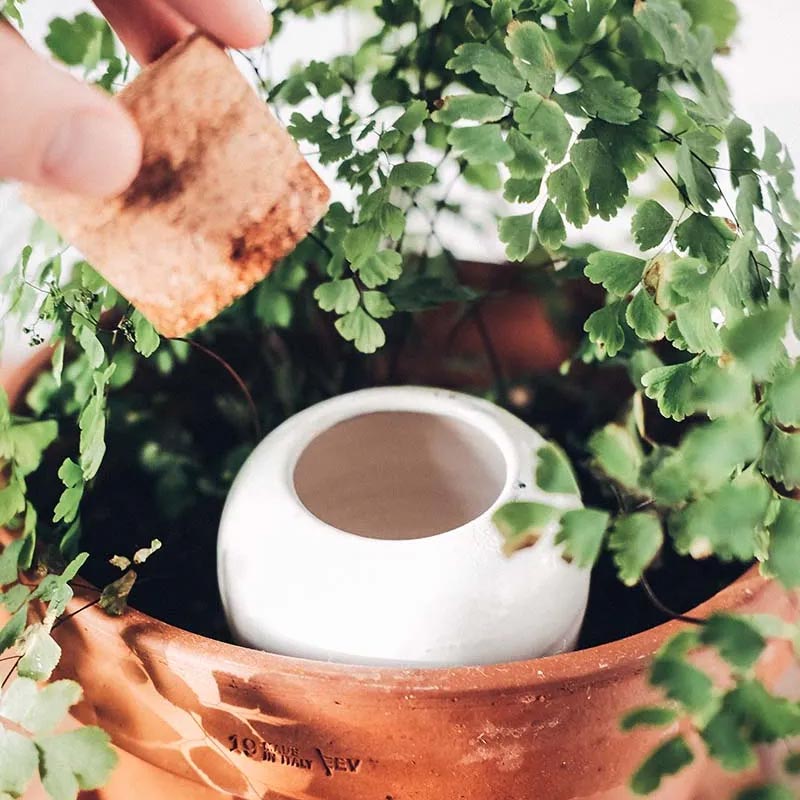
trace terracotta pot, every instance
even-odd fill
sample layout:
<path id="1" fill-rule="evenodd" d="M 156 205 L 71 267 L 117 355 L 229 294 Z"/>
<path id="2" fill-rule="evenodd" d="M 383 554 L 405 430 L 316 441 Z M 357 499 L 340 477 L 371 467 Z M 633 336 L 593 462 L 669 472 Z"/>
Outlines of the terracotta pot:
<path id="1" fill-rule="evenodd" d="M 317 800 L 618 800 L 631 797 L 625 785 L 633 771 L 658 740 L 660 732 L 620 733 L 618 719 L 626 710 L 657 698 L 646 682 L 647 667 L 656 648 L 683 626 L 673 622 L 601 647 L 539 659 L 491 666 L 444 669 L 408 669 L 348 666 L 283 657 L 202 638 L 133 610 L 114 619 L 91 607 L 57 628 L 63 651 L 61 675 L 80 681 L 86 697 L 74 711 L 78 721 L 102 725 L 123 755 L 123 767 L 108 788 L 95 796 L 120 800 L 144 796 L 178 798 L 230 797 Z M 701 616 L 719 609 L 797 617 L 797 604 L 787 593 L 750 572 L 693 612 Z M 743 779 L 720 776 L 699 749 L 697 761 L 688 769 L 666 782 L 654 797 L 660 800 L 709 800 L 722 797 Z M 762 677 L 771 683 L 780 678 L 792 660 L 787 646 L 771 643 L 761 664 Z M 707 652 L 697 658 L 721 682 L 726 670 Z M 6 383 L 13 395 L 30 373 L 30 366 Z M 80 592 L 71 606 L 76 610 L 94 595 Z M 359 620 L 330 617 L 328 625 L 346 626 Z"/>
<path id="2" fill-rule="evenodd" d="M 471 312 L 460 303 L 451 303 L 414 315 L 413 325 L 401 349 L 384 369 L 390 380 L 455 387 L 492 385 L 498 370 L 503 379 L 510 381 L 532 375 L 556 371 L 562 362 L 570 356 L 578 342 L 572 333 L 580 330 L 584 319 L 602 303 L 594 287 L 583 282 L 573 282 L 562 287 L 557 296 L 560 309 L 549 307 L 538 287 L 531 285 L 529 280 L 534 270 L 516 264 L 461 261 L 454 267 L 461 283 L 484 295 Z"/>

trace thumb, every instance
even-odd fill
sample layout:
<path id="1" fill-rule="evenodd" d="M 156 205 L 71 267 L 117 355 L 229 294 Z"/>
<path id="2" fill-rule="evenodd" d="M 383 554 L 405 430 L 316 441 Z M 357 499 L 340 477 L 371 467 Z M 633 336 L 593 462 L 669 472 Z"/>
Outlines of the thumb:
<path id="1" fill-rule="evenodd" d="M 132 119 L 122 107 L 99 91 L 80 83 L 35 54 L 9 26 L 0 24 L 0 120 L 0 176 L 57 188 L 80 194 L 103 197 L 115 195 L 127 188 L 137 173 L 141 160 L 141 137 Z"/>

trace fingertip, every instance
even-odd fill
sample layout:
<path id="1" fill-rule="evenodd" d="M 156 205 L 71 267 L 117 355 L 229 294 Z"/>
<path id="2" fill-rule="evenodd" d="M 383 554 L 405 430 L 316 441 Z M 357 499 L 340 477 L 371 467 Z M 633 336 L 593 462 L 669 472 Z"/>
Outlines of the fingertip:
<path id="1" fill-rule="evenodd" d="M 75 193 L 101 198 L 114 196 L 125 190 L 135 178 L 141 165 L 142 151 L 142 137 L 131 116 L 116 104 L 108 103 L 101 107 L 91 106 L 68 112 L 59 122 L 44 153 L 41 172 L 44 183 Z"/>
<path id="2" fill-rule="evenodd" d="M 215 0 L 169 0 L 170 5 L 187 19 L 228 47 L 246 49 L 260 45 L 269 37 L 272 29 L 272 19 L 259 0 L 231 0 L 223 4 Z"/>
<path id="3" fill-rule="evenodd" d="M 253 15 L 253 23 L 250 30 L 243 30 L 240 43 L 231 45 L 238 48 L 245 49 L 259 46 L 265 43 L 272 33 L 272 16 L 261 8 L 260 13 Z"/>

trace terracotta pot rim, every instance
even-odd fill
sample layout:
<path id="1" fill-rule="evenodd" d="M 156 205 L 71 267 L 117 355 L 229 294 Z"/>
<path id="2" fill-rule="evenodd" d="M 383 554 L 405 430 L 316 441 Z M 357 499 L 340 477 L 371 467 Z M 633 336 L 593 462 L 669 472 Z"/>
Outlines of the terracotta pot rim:
<path id="1" fill-rule="evenodd" d="M 131 607 L 122 618 L 110 617 L 97 607 L 89 607 L 72 619 L 88 632 L 117 637 L 119 625 L 137 631 L 136 648 L 155 652 L 168 649 L 170 665 L 204 659 L 246 665 L 259 675 L 278 674 L 317 681 L 321 679 L 340 680 L 344 675 L 360 683 L 384 688 L 401 687 L 416 692 L 434 691 L 439 695 L 518 689 L 535 683 L 539 686 L 568 683 L 572 688 L 583 684 L 613 681 L 618 674 L 645 671 L 648 666 L 648 659 L 669 637 L 687 626 L 686 622 L 670 621 L 630 636 L 590 648 L 535 659 L 488 665 L 435 668 L 411 668 L 355 665 L 298 658 L 261 651 L 214 639 L 179 628 Z M 759 575 L 759 566 L 755 565 L 742 576 L 688 613 L 701 617 L 736 607 L 759 596 L 770 584 Z M 80 590 L 71 603 L 72 609 L 80 608 L 97 595 Z"/>
<path id="2" fill-rule="evenodd" d="M 488 665 L 444 668 L 413 668 L 355 665 L 310 660 L 274 654 L 212 639 L 172 625 L 131 607 L 122 618 L 109 616 L 95 605 L 82 611 L 69 622 L 98 635 L 118 637 L 120 627 L 137 631 L 136 649 L 148 649 L 152 655 L 168 649 L 170 663 L 212 659 L 221 665 L 230 662 L 250 667 L 255 674 L 268 675 L 274 673 L 312 680 L 339 679 L 346 675 L 362 684 L 386 688 L 400 687 L 417 692 L 434 691 L 438 694 L 511 690 L 531 685 L 597 683 L 599 673 L 604 681 L 611 681 L 621 672 L 638 672 L 647 669 L 649 656 L 671 636 L 685 627 L 686 623 L 670 621 L 630 636 L 590 648 L 536 659 Z M 758 566 L 754 565 L 742 576 L 691 611 L 692 615 L 704 617 L 718 611 L 735 608 L 761 594 L 768 586 L 768 581 L 760 576 Z M 0 384 L 7 388 L 11 400 L 43 364 L 49 353 L 40 351 L 31 358 L 0 376 Z M 80 589 L 68 606 L 73 612 L 97 597 L 96 593 Z"/>

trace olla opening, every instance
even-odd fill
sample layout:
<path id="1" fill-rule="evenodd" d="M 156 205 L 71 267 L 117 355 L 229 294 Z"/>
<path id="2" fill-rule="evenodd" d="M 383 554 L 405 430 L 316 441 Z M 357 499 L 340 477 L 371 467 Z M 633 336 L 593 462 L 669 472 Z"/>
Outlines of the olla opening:
<path id="1" fill-rule="evenodd" d="M 366 413 L 340 422 L 318 434 L 301 452 L 293 472 L 294 488 L 301 503 L 318 519 L 343 531 L 375 539 L 406 540 L 434 536 L 469 523 L 490 508 L 499 497 L 507 479 L 507 464 L 502 451 L 492 439 L 470 423 L 445 415 L 404 411 Z"/>

